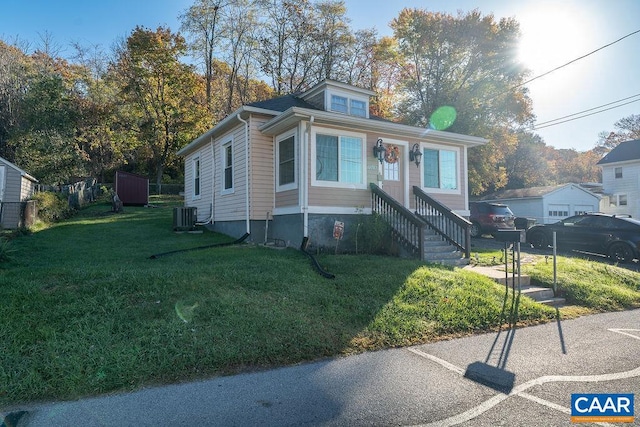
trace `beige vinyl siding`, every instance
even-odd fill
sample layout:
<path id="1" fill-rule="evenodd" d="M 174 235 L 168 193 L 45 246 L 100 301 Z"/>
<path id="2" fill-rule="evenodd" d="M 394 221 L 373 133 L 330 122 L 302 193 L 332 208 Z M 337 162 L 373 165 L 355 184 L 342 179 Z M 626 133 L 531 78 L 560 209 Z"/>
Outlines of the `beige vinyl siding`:
<path id="1" fill-rule="evenodd" d="M 274 203 L 274 187 L 275 183 L 274 170 L 274 147 L 273 137 L 264 135 L 257 129 L 269 119 L 266 116 L 252 115 L 249 120 L 250 128 L 250 152 L 251 164 L 250 168 L 251 172 L 250 197 L 250 219 L 264 219 L 268 213 L 273 213 Z"/>
<path id="2" fill-rule="evenodd" d="M 299 204 L 299 192 L 297 188 L 293 190 L 284 191 L 276 193 L 275 198 L 275 207 L 279 208 L 283 207 L 298 206 Z"/>
<path id="3" fill-rule="evenodd" d="M 209 143 L 185 157 L 185 185 L 184 192 L 185 206 L 197 208 L 197 221 L 204 221 L 209 219 L 211 213 L 212 191 L 214 191 L 213 174 L 213 160 L 211 148 L 211 144 Z M 200 198 L 194 198 L 194 175 L 193 163 L 195 158 L 200 158 Z"/>
<path id="4" fill-rule="evenodd" d="M 368 189 L 364 190 L 356 189 L 350 189 L 323 187 L 311 187 L 309 197 L 309 206 L 333 207 L 348 208 L 366 208 L 371 206 L 371 191 Z"/>
<path id="5" fill-rule="evenodd" d="M 216 162 L 215 169 L 216 194 L 215 221 L 234 221 L 246 219 L 245 199 L 246 193 L 246 183 L 245 179 L 246 175 L 247 165 L 245 153 L 245 127 L 244 123 L 239 123 L 239 125 L 221 137 L 216 139 Z M 233 191 L 227 194 L 222 194 L 224 183 L 224 163 L 223 148 L 228 142 L 232 142 L 233 168 Z"/>
<path id="6" fill-rule="evenodd" d="M 464 199 L 461 195 L 441 194 L 431 194 L 427 193 L 433 198 L 446 206 L 450 209 L 455 211 L 464 210 L 465 208 L 464 203 Z"/>

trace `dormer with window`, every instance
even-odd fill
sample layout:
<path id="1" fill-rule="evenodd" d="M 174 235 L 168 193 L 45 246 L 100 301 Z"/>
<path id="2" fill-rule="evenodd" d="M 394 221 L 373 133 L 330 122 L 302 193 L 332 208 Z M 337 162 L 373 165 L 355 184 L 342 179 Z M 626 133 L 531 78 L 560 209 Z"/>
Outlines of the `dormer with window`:
<path id="1" fill-rule="evenodd" d="M 357 117 L 369 118 L 369 103 L 370 97 L 375 95 L 375 92 L 350 85 L 338 82 L 326 80 L 301 95 L 301 98 L 315 106 L 324 110 Z"/>

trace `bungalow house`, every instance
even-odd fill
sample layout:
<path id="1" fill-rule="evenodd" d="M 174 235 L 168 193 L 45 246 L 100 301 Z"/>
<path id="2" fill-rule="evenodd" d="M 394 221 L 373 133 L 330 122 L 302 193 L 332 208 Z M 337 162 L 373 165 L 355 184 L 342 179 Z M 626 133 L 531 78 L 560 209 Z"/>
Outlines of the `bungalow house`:
<path id="1" fill-rule="evenodd" d="M 595 212 L 599 211 L 600 196 L 578 184 L 569 183 L 559 185 L 503 190 L 483 197 L 481 201 L 496 202 L 507 204 L 516 217 L 524 217 L 532 219 L 538 224 L 547 224 L 554 223 L 569 216 L 587 212 Z"/>
<path id="2" fill-rule="evenodd" d="M 305 92 L 244 105 L 178 152 L 185 160 L 185 208 L 196 208 L 198 222 L 207 224 L 215 230 L 238 238 L 248 233 L 250 240 L 259 243 L 274 239 L 289 246 L 333 247 L 340 238 L 348 242 L 356 234 L 358 216 L 378 212 L 393 228 L 398 240 L 417 256 L 424 258 L 428 239 L 444 241 L 465 253 L 465 219 L 461 216 L 468 216 L 467 162 L 469 148 L 485 144 L 486 139 L 400 124 L 369 115 L 369 102 L 374 92 L 327 79 Z"/>
<path id="3" fill-rule="evenodd" d="M 601 211 L 612 214 L 629 214 L 636 219 L 640 218 L 640 140 L 633 140 L 621 143 L 601 159 L 597 164 L 601 168 L 604 198 L 601 207 Z"/>
<path id="4" fill-rule="evenodd" d="M 38 182 L 35 178 L 5 159 L 0 157 L 0 227 L 8 229 L 15 229 L 24 225 L 24 218 L 23 214 L 26 202 L 34 193 Z"/>

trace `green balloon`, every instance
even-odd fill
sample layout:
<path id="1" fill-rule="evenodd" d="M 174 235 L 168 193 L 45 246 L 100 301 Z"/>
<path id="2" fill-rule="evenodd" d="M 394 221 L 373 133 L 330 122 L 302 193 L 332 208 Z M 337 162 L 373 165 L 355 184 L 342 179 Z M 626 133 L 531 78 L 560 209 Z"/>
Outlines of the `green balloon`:
<path id="1" fill-rule="evenodd" d="M 457 115 L 455 108 L 451 106 L 440 106 L 431 114 L 430 119 L 429 128 L 437 130 L 444 130 L 448 128 L 453 124 L 456 119 Z"/>

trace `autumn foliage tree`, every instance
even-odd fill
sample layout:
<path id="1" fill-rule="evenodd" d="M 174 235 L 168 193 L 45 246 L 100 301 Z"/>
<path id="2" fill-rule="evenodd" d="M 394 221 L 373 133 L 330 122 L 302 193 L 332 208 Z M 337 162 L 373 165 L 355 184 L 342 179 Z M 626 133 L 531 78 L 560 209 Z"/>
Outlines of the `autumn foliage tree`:
<path id="1" fill-rule="evenodd" d="M 602 157 L 622 142 L 633 140 L 640 139 L 640 115 L 632 115 L 621 119 L 614 124 L 616 130 L 608 132 L 602 132 L 599 136 L 599 140 L 594 149 L 599 156 Z"/>
<path id="2" fill-rule="evenodd" d="M 26 44 L 0 42 L 0 155 L 32 173 L 44 184 L 65 183 L 74 177 L 93 176 L 109 181 L 112 171 L 121 168 L 153 177 L 158 184 L 167 175 L 179 181 L 184 170 L 176 151 L 243 104 L 304 90 L 327 78 L 369 89 L 378 93 L 371 101 L 371 113 L 387 119 L 421 127 L 485 137 L 489 144 L 468 149 L 470 194 L 477 195 L 495 190 L 600 179 L 596 161 L 622 141 L 640 138 L 640 116 L 625 117 L 616 123 L 616 130 L 600 134 L 600 142 L 591 151 L 557 150 L 527 130 L 534 116 L 526 85 L 527 72 L 516 59 L 516 48 L 520 38 L 518 22 L 512 18 L 498 20 L 477 10 L 449 14 L 406 8 L 391 23 L 393 36 L 379 37 L 374 29 L 352 29 L 347 14 L 347 2 L 340 0 L 197 0 L 179 17 L 188 41 L 164 26 L 152 31 L 138 26 L 111 52 L 74 45 L 75 56 L 63 59 L 51 35 L 45 35 L 37 51 L 28 54 Z M 450 106 L 457 115 L 444 128 L 432 118 L 440 106 Z"/>
<path id="3" fill-rule="evenodd" d="M 164 171 L 167 166 L 176 160 L 176 151 L 206 129 L 206 108 L 201 108 L 206 102 L 198 97 L 203 93 L 203 82 L 194 71 L 192 67 L 181 62 L 180 58 L 187 52 L 184 37 L 173 33 L 168 28 L 160 27 L 154 31 L 137 26 L 119 50 L 116 65 L 121 81 L 123 98 L 132 108 L 130 125 L 136 129 L 138 148 L 149 161 L 149 169 L 156 177 L 156 184 L 161 185 Z"/>
<path id="4" fill-rule="evenodd" d="M 402 77 L 396 89 L 401 95 L 396 114 L 405 122 L 417 126 L 437 128 L 431 121 L 431 116 L 439 106 L 453 106 L 458 115 L 448 130 L 488 138 L 490 142 L 487 146 L 470 151 L 470 190 L 476 194 L 501 188 L 507 184 L 505 156 L 514 150 L 517 142 L 514 133 L 516 128 L 532 119 L 532 106 L 525 87 L 518 86 L 525 81 L 526 71 L 516 60 L 516 48 L 519 38 L 519 25 L 514 19 L 501 19 L 498 23 L 492 15 L 483 15 L 477 10 L 455 16 L 418 9 L 404 9 L 391 23 L 402 60 Z"/>

